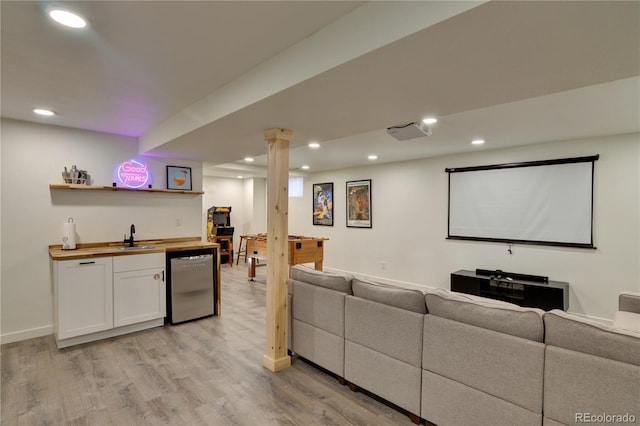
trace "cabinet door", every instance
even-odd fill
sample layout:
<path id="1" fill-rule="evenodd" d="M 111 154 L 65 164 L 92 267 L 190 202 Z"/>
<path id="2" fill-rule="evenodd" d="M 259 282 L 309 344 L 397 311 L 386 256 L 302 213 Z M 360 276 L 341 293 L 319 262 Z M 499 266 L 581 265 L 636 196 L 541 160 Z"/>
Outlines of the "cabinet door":
<path id="1" fill-rule="evenodd" d="M 112 304 L 113 300 L 112 283 L 112 257 L 103 258 L 58 261 L 56 278 L 57 310 L 57 322 L 56 326 L 58 339 L 63 339 L 106 330 L 113 328 L 113 315 Z"/>
<path id="2" fill-rule="evenodd" d="M 114 302 L 113 306 L 114 312 L 114 326 L 117 327 L 165 317 L 166 313 L 166 290 L 164 276 L 164 268 L 154 268 L 114 273 Z"/>

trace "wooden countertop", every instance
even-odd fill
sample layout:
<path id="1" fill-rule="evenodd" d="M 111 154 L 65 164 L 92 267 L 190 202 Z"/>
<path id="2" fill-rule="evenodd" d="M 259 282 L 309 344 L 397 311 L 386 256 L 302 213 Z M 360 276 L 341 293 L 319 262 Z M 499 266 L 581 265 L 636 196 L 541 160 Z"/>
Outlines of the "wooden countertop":
<path id="1" fill-rule="evenodd" d="M 177 238 L 135 241 L 135 246 L 144 245 L 151 246 L 149 248 L 134 250 L 122 250 L 118 249 L 124 245 L 122 241 L 114 242 L 82 243 L 78 244 L 76 250 L 62 250 L 62 245 L 53 245 L 49 246 L 49 253 L 52 260 L 67 260 L 87 258 L 130 255 L 152 253 L 161 253 L 208 248 L 219 247 L 219 244 L 204 241 L 199 237 L 190 237 L 186 238 Z"/>

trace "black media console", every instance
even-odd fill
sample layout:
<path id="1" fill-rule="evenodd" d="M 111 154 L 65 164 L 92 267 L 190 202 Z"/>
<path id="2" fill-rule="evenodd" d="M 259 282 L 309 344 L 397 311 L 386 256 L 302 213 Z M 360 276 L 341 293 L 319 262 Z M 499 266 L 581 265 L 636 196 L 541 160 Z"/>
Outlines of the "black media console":
<path id="1" fill-rule="evenodd" d="M 455 291 L 504 301 L 516 304 L 520 306 L 539 308 L 544 310 L 559 309 L 567 311 L 569 303 L 569 282 L 549 281 L 547 277 L 514 273 L 497 270 L 490 270 L 476 269 L 476 271 L 460 270 L 451 274 L 451 290 Z"/>

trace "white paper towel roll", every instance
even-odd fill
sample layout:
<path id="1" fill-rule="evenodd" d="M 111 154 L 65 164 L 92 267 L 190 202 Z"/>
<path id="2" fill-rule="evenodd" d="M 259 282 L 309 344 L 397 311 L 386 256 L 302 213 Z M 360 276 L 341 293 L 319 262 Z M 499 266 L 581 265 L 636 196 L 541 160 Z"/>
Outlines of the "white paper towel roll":
<path id="1" fill-rule="evenodd" d="M 64 223 L 63 232 L 62 243 L 63 241 L 62 248 L 64 250 L 71 250 L 76 249 L 76 228 L 74 223 L 73 218 L 69 218 L 68 222 Z"/>

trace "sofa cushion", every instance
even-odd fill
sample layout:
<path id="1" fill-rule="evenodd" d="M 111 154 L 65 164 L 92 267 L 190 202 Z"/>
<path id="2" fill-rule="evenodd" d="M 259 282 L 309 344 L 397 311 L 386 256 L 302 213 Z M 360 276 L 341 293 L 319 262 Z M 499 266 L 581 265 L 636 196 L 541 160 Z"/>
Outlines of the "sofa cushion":
<path id="1" fill-rule="evenodd" d="M 422 368 L 503 400 L 517 405 L 535 413 L 542 413 L 542 399 L 545 345 L 541 342 L 515 336 L 441 317 L 432 314 L 424 315 L 423 361 Z"/>
<path id="2" fill-rule="evenodd" d="M 331 272 L 318 271 L 303 265 L 295 265 L 290 268 L 290 278 L 299 281 L 305 282 L 337 291 L 349 294 L 352 294 L 351 283 L 353 277 L 349 274 L 329 273 Z"/>
<path id="3" fill-rule="evenodd" d="M 293 320 L 298 320 L 340 337 L 344 337 L 345 298 L 348 294 L 301 281 L 289 280 L 294 289 L 291 312 Z M 295 341 L 299 336 L 294 337 L 294 347 Z"/>
<path id="4" fill-rule="evenodd" d="M 438 425 L 480 425 L 503 426 L 541 426 L 541 414 L 527 409 L 503 399 L 465 385 L 459 382 L 422 369 L 421 417 Z"/>
<path id="5" fill-rule="evenodd" d="M 292 344 L 292 350 L 299 355 L 304 358 L 342 377 L 344 376 L 344 346 L 345 342 L 344 338 L 298 320 L 294 319 L 292 322 L 293 339 Z"/>
<path id="6" fill-rule="evenodd" d="M 499 332 L 535 341 L 542 342 L 544 338 L 543 311 L 535 308 L 524 308 L 504 302 L 476 297 L 471 298 L 465 295 L 444 290 L 440 290 L 426 294 L 425 299 L 428 311 L 430 314 Z"/>
<path id="7" fill-rule="evenodd" d="M 611 327 L 559 310 L 553 310 L 544 314 L 545 334 L 545 344 L 554 346 L 635 365 L 640 365 L 640 334 Z"/>
<path id="8" fill-rule="evenodd" d="M 386 304 L 354 296 L 345 296 L 345 339 L 419 368 L 422 364 L 422 346 L 424 319 L 424 314 L 411 311 Z"/>
<path id="9" fill-rule="evenodd" d="M 421 378 L 421 369 L 384 354 L 376 350 L 368 348 L 347 340 L 345 344 L 345 359 L 344 376 L 346 380 L 410 412 L 419 416 L 420 412 Z"/>
<path id="10" fill-rule="evenodd" d="M 580 421 L 575 417 L 579 413 L 606 414 L 640 418 L 640 406 L 639 402 L 640 388 L 640 366 L 548 345 L 545 352 L 544 397 L 544 416 L 564 425 L 579 425 L 588 421 Z M 600 421 L 596 424 L 622 424 L 626 422 L 616 420 L 608 422 Z M 545 421 L 545 425 L 552 424 Z"/>
<path id="11" fill-rule="evenodd" d="M 352 282 L 353 295 L 361 298 L 370 300 L 403 309 L 423 314 L 427 312 L 424 299 L 424 295 L 420 290 L 409 289 L 377 283 L 356 277 Z"/>

